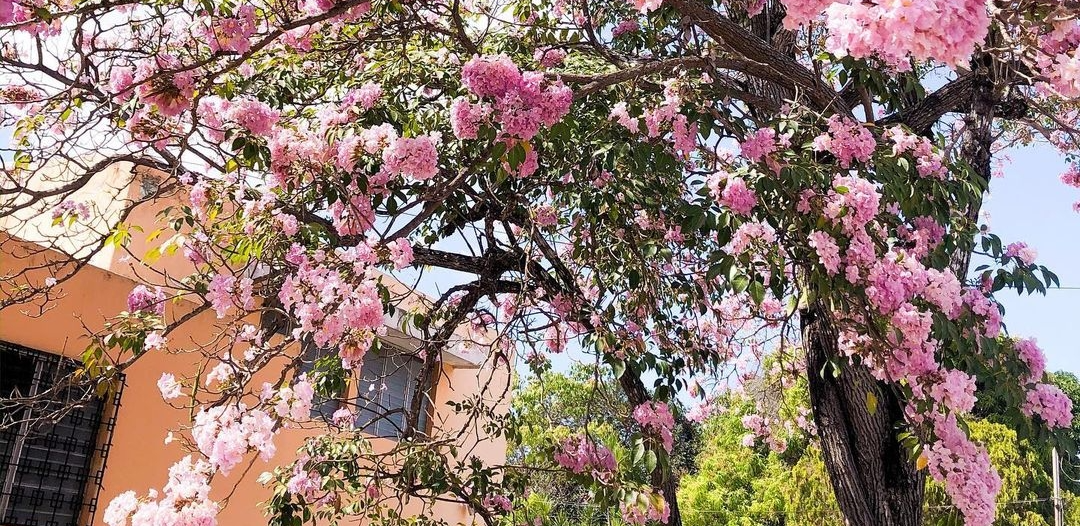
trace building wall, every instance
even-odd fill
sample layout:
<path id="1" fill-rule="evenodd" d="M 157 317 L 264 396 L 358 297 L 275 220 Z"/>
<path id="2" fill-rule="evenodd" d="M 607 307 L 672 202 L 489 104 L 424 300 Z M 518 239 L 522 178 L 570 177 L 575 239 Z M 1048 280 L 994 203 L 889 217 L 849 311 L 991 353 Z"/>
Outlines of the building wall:
<path id="1" fill-rule="evenodd" d="M 101 524 L 102 510 L 114 496 L 129 489 L 144 495 L 149 488 L 161 488 L 165 483 L 169 466 L 186 455 L 179 440 L 165 445 L 165 435 L 191 419 L 187 409 L 170 408 L 161 398 L 156 383 L 163 372 L 174 373 L 178 378 L 194 370 L 205 358 L 175 351 L 195 348 L 216 334 L 221 322 L 210 311 L 194 318 L 169 335 L 169 352 L 148 352 L 126 371 L 126 379 L 94 523 Z M 105 319 L 125 309 L 127 293 L 137 284 L 131 278 L 89 265 L 59 287 L 61 293 L 46 309 L 13 307 L 0 311 L 0 339 L 34 349 L 77 359 L 87 344 L 86 333 L 102 328 Z M 288 463 L 296 449 L 314 430 L 286 429 L 276 439 L 278 454 L 269 464 L 253 457 L 253 465 L 245 472 L 242 464 L 227 476 L 215 480 L 215 499 L 230 496 L 228 505 L 220 516 L 219 524 L 228 526 L 266 523 L 259 503 L 269 496 L 268 490 L 255 482 L 259 475 L 273 466 Z M 491 371 L 445 366 L 436 393 L 434 422 L 436 426 L 451 428 L 461 423 L 445 403 L 451 400 L 463 400 L 476 393 Z M 0 234 L 0 276 L 23 269 L 25 265 L 59 254 L 37 250 L 35 244 Z M 482 447 L 465 447 L 461 450 L 492 464 L 505 462 L 505 440 L 484 440 Z M 440 504 L 436 513 L 451 523 L 470 523 L 470 516 L 461 505 Z M 178 304 L 169 302 L 165 317 L 170 320 L 187 313 L 194 305 L 185 302 Z M 504 366 L 496 375 L 494 386 L 506 385 L 508 381 Z M 279 364 L 271 364 L 266 371 L 267 378 L 280 373 Z M 20 252 L 33 253 L 29 260 L 9 256 Z M 389 446 L 383 439 L 375 439 L 376 449 Z M 44 280 L 45 276 L 29 276 L 30 281 Z"/>

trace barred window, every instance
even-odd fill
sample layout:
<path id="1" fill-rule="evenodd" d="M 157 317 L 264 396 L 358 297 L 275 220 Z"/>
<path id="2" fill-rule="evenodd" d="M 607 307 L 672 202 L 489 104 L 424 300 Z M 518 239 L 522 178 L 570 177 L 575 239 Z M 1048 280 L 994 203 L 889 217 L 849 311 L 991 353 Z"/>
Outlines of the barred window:
<path id="1" fill-rule="evenodd" d="M 43 396 L 76 369 L 77 363 L 72 360 L 0 341 L 0 522 L 6 526 L 81 526 L 90 524 L 97 505 L 97 497 L 115 418 L 115 411 L 109 411 L 110 417 L 103 421 L 107 406 L 115 407 L 120 394 L 110 404 L 98 397 L 83 397 L 84 393 L 72 388 L 65 389 L 53 396 Z M 14 402 L 27 397 L 39 397 L 31 404 Z"/>

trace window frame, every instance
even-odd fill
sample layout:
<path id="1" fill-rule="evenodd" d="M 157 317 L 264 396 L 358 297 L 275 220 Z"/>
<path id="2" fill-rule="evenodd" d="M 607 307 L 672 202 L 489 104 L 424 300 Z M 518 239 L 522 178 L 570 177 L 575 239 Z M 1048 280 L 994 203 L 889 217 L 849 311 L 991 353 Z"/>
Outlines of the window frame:
<path id="1" fill-rule="evenodd" d="M 12 413 L 25 420 L 12 431 L 7 431 L 11 436 L 10 449 L 0 461 L 0 522 L 6 526 L 19 526 L 30 524 L 91 525 L 95 515 L 122 394 L 124 381 L 122 374 L 116 392 L 110 397 L 95 397 L 94 409 L 87 415 L 70 412 L 57 422 L 39 429 L 32 429 L 29 418 L 33 413 L 31 407 L 18 407 L 0 412 L 0 418 Z M 75 360 L 61 355 L 33 349 L 0 339 L 0 355 L 28 357 L 33 365 L 28 396 L 36 396 L 42 392 L 42 388 L 76 369 L 80 365 Z M 11 514 L 13 502 L 21 494 L 16 488 L 40 492 L 46 488 L 45 483 L 51 481 L 49 488 L 54 495 L 63 495 L 72 499 L 70 519 L 67 513 L 58 516 L 65 522 L 58 522 L 57 507 L 42 509 L 40 518 L 35 508 L 28 519 L 21 520 Z M 54 465 L 67 462 L 78 447 L 84 448 L 85 458 L 77 470 L 60 470 L 57 474 L 51 471 Z M 36 470 L 47 470 L 37 474 L 37 485 L 26 485 L 21 479 Z M 27 455 L 35 449 L 45 451 L 45 458 L 36 460 Z M 70 427 L 72 434 L 66 437 L 53 433 L 64 426 Z M 86 433 L 86 439 L 80 443 L 75 431 Z M 52 400 L 49 405 L 68 403 L 63 400 Z M 89 403 L 74 411 L 90 410 Z M 67 487 L 68 482 L 74 482 L 78 489 Z M 62 455 L 60 459 L 51 458 L 54 453 Z M 33 443 L 44 440 L 44 445 Z"/>

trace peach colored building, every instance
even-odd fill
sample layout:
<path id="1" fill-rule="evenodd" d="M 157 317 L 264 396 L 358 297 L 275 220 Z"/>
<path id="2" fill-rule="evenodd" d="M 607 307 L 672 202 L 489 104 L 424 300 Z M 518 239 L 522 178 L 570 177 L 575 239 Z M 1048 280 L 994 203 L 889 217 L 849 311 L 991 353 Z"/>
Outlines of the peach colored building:
<path id="1" fill-rule="evenodd" d="M 164 371 L 178 376 L 194 372 L 196 359 L 185 353 L 148 352 L 126 371 L 123 388 L 116 396 L 76 409 L 42 434 L 31 434 L 18 425 L 0 433 L 0 526 L 82 526 L 102 524 L 101 513 L 112 497 L 130 489 L 143 496 L 149 489 L 163 487 L 169 466 L 189 453 L 178 440 L 166 445 L 166 435 L 190 419 L 189 410 L 169 407 L 162 399 L 156 383 Z M 101 328 L 106 319 L 126 309 L 126 299 L 142 269 L 114 247 L 107 247 L 95 255 L 89 264 L 58 286 L 54 299 L 43 308 L 41 304 L 16 305 L 0 311 L 0 401 L 16 390 L 23 395 L 35 393 L 76 363 L 87 344 L 86 334 Z M 47 261 L 64 261 L 64 256 L 49 245 L 73 251 L 80 239 L 59 242 L 47 210 L 31 210 L 19 217 L 0 218 L 0 296 L 14 294 L 22 284 L 40 285 L 50 275 L 34 269 Z M 316 430 L 285 429 L 276 437 L 277 454 L 269 464 L 250 455 L 251 468 L 245 464 L 215 482 L 216 498 L 230 497 L 218 523 L 226 526 L 266 524 L 260 502 L 266 501 L 270 491 L 255 481 L 262 472 L 289 461 L 298 446 Z M 429 427 L 452 429 L 460 422 L 445 403 L 474 396 L 491 375 L 502 385 L 509 381 L 505 371 L 493 371 L 475 347 L 453 346 L 445 353 L 437 388 L 430 394 Z M 139 202 L 143 192 L 157 184 L 150 174 L 133 175 L 130 166 L 114 165 L 81 191 L 82 199 L 91 202 L 104 227 L 115 223 L 124 204 Z M 198 315 L 169 335 L 169 349 L 196 346 L 215 334 L 222 322 L 210 311 Z M 505 461 L 504 440 L 481 438 L 464 444 L 462 450 L 494 465 Z M 437 505 L 432 512 L 452 524 L 472 524 L 472 517 L 466 508 L 455 504 Z M 126 220 L 130 224 L 151 224 L 163 201 L 140 203 Z M 164 257 L 153 266 L 156 271 L 180 276 L 190 270 L 182 257 Z M 175 319 L 192 310 L 192 304 L 169 302 L 165 320 Z M 387 340 L 405 349 L 416 340 L 392 328 Z M 135 254 L 146 252 L 145 236 L 135 233 L 129 248 Z M 406 392 L 382 401 L 395 404 L 410 396 L 408 379 L 402 379 Z M 388 448 L 394 438 L 373 438 L 374 449 Z M 12 418 L 12 410 L 0 406 L 0 417 Z M 346 397 L 358 397 L 356 386 Z M 277 374 L 272 364 L 265 373 Z M 388 319 L 388 328 L 400 325 Z"/>

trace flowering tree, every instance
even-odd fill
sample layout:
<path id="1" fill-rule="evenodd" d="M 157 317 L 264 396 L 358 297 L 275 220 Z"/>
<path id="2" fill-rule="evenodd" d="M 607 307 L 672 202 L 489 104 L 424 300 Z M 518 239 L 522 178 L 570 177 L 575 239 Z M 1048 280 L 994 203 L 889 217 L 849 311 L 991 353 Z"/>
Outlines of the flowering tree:
<path id="1" fill-rule="evenodd" d="M 492 365 L 506 369 L 515 355 L 544 375 L 550 355 L 572 350 L 613 371 L 629 405 L 624 414 L 635 430 L 633 454 L 620 459 L 586 432 L 547 445 L 548 469 L 563 469 L 591 488 L 597 504 L 618 507 L 628 523 L 681 523 L 668 461 L 673 421 L 667 402 L 683 391 L 707 398 L 705 387 L 746 381 L 769 354 L 770 378 L 807 377 L 812 418 L 839 506 L 850 525 L 920 524 L 925 473 L 940 482 L 969 525 L 991 524 L 1001 480 L 962 424 L 981 390 L 994 390 L 1023 419 L 1050 430 L 1070 424 L 1069 398 L 1043 381 L 1043 357 L 1034 342 L 1002 343 L 997 291 L 1043 291 L 1057 279 L 1037 263 L 1034 250 L 978 230 L 977 217 L 997 150 L 1047 141 L 1069 156 L 1077 152 L 1076 98 L 1080 93 L 1080 30 L 1073 1 L 1048 1 L 642 0 L 528 2 L 352 0 L 178 2 L 1 0 L 4 124 L 15 131 L 4 169 L 2 215 L 46 209 L 82 241 L 69 259 L 9 277 L 3 305 L 49 302 L 50 294 L 104 246 L 125 247 L 139 225 L 156 244 L 145 259 L 186 258 L 195 269 L 190 275 L 154 274 L 85 353 L 82 375 L 106 387 L 142 356 L 168 348 L 167 334 L 188 317 L 167 320 L 159 306 L 170 296 L 193 299 L 226 323 L 216 349 L 204 350 L 206 378 L 162 377 L 162 393 L 196 408 L 191 437 L 200 454 L 177 463 L 163 492 L 154 497 L 126 494 L 107 509 L 108 523 L 207 524 L 219 508 L 206 494 L 213 474 L 229 472 L 247 455 L 273 456 L 276 430 L 306 418 L 313 395 L 327 396 L 356 373 L 382 338 L 383 314 L 399 310 L 421 339 L 419 381 L 423 393 L 449 341 L 464 330 L 484 342 Z M 516 466 L 480 466 L 448 455 L 455 435 L 418 437 L 423 397 L 415 396 L 404 421 L 403 439 L 389 455 L 370 453 L 359 432 L 332 426 L 265 482 L 277 488 L 267 510 L 281 525 L 300 517 L 367 513 L 388 523 L 397 515 L 378 513 L 388 497 L 458 500 L 489 524 L 513 510 Z M 163 177 L 147 196 L 182 189 L 190 202 L 161 211 L 159 225 L 127 224 L 128 206 L 102 226 L 75 192 L 119 160 Z M 332 351 L 306 374 L 259 387 L 248 380 L 278 355 L 300 362 L 293 340 Z M 436 279 L 444 292 L 419 310 L 381 278 L 394 272 L 420 284 Z M 481 398 L 456 408 L 470 425 L 505 433 L 490 403 Z M 277 312 L 294 326 L 282 343 L 248 323 L 254 312 Z M 782 422 L 762 415 L 752 431 L 779 448 Z M 1080 186 L 1080 170 L 1061 176 L 1066 185 Z M 373 469 L 392 456 L 402 469 Z M 969 270 L 973 251 L 987 262 Z M 625 475 L 644 469 L 647 483 Z"/>

